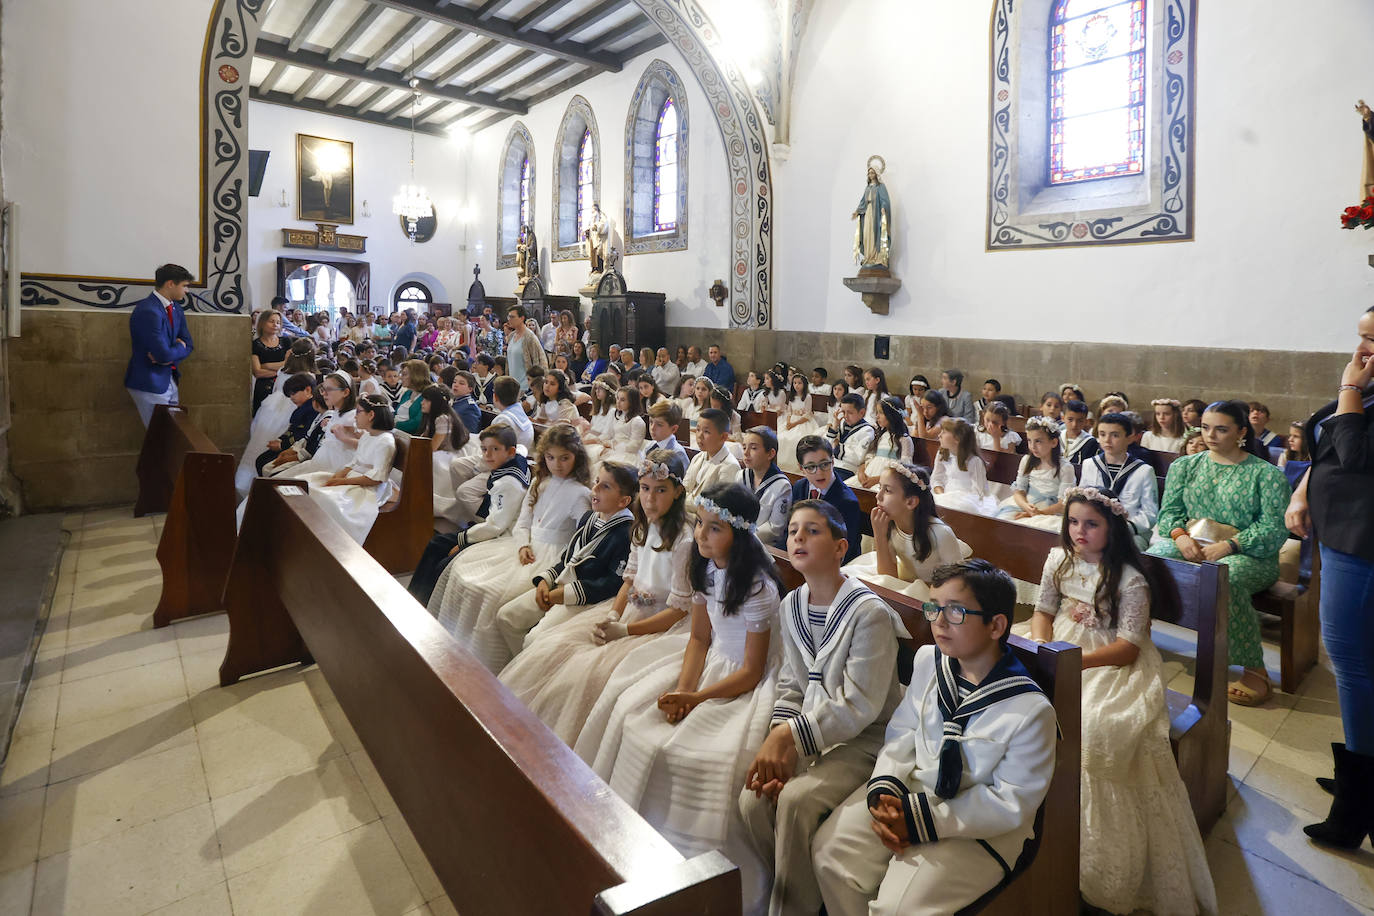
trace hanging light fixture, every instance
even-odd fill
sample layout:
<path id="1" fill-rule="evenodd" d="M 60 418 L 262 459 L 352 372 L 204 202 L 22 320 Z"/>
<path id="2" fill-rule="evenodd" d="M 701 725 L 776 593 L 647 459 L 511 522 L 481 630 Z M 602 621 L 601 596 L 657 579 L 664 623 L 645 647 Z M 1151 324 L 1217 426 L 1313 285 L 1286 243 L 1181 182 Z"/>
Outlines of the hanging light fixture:
<path id="1" fill-rule="evenodd" d="M 421 95 L 418 88 L 419 80 L 412 75 L 409 83 L 412 94 L 411 103 L 410 162 L 410 183 L 402 185 L 393 199 L 393 214 L 400 216 L 406 221 L 407 233 L 413 245 L 416 241 L 419 220 L 432 217 L 434 213 L 433 204 L 425 189 L 415 183 L 415 111 Z M 412 44 L 412 74 L 414 70 L 414 48 Z"/>

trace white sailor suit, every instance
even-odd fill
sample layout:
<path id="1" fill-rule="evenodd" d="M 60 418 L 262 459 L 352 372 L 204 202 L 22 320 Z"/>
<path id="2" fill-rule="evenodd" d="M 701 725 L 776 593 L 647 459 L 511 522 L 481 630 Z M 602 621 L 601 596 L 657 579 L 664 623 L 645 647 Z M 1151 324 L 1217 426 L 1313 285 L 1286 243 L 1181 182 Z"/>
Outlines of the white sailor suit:
<path id="1" fill-rule="evenodd" d="M 852 425 L 844 424 L 837 430 L 827 427 L 826 436 L 834 441 L 835 465 L 855 475 L 864 464 L 869 447 L 876 434 L 875 428 L 866 419 Z"/>
<path id="2" fill-rule="evenodd" d="M 703 451 L 699 451 L 692 459 L 684 476 L 683 481 L 687 499 L 686 504 L 689 516 L 695 519 L 695 500 L 710 486 L 717 483 L 739 483 L 742 479 L 742 470 L 738 461 L 727 446 L 723 445 L 715 455 L 708 455 Z"/>
<path id="3" fill-rule="evenodd" d="M 742 482 L 756 497 L 760 503 L 756 534 L 762 543 L 771 544 L 786 532 L 788 516 L 792 502 L 792 483 L 774 462 L 761 479 L 756 481 L 753 469 L 744 468 Z"/>
<path id="4" fill-rule="evenodd" d="M 885 725 L 902 698 L 897 676 L 898 639 L 908 635 L 896 613 L 857 578 L 846 576 L 829 606 L 811 607 L 806 584 L 791 592 L 782 602 L 783 658 L 770 728 L 785 723 L 791 728 L 798 755 L 797 768 L 775 803 L 745 787 L 739 797 L 740 810 L 759 858 L 774 869 L 769 916 L 815 916 L 823 903 L 811 864 L 812 840 L 821 821 L 868 779 L 883 741 Z"/>
<path id="5" fill-rule="evenodd" d="M 459 525 L 469 524 L 476 518 L 477 510 L 485 495 L 487 470 L 479 453 L 455 459 L 451 464 L 452 481 L 455 493 L 454 504 L 449 516 L 450 520 Z M 516 433 L 518 454 L 532 455 L 534 447 L 533 425 L 518 404 L 504 409 L 493 418 L 487 429 L 504 425 L 512 427 Z"/>
<path id="6" fill-rule="evenodd" d="M 615 596 L 621 587 L 630 549 L 630 536 L 633 516 L 629 509 L 624 509 L 603 520 L 597 512 L 589 511 L 579 521 L 578 529 L 555 563 L 531 572 L 530 580 L 536 587 L 505 604 L 497 613 L 497 626 L 506 642 L 509 655 L 501 665 L 492 670 L 499 671 L 531 640 L 538 637 L 534 630 L 544 632 L 570 619 L 588 606 Z M 543 580 L 551 587 L 564 586 L 564 602 L 544 613 L 536 603 L 537 586 Z"/>
<path id="7" fill-rule="evenodd" d="M 869 784 L 856 790 L 820 828 L 813 846 L 813 862 L 829 916 L 948 916 L 995 887 L 1015 864 L 1033 831 L 1035 815 L 1047 792 L 1055 763 L 1056 719 L 1051 703 L 1009 651 L 977 688 L 957 675 L 957 662 L 939 654 L 935 646 L 923 646 L 916 654 L 911 684 L 890 723 Z M 883 793 L 902 799 L 911 844 L 895 857 L 873 833 L 868 805 Z M 951 763 L 940 766 L 945 741 L 955 754 Z M 942 769 L 947 780 L 958 782 L 953 786 L 941 783 Z"/>

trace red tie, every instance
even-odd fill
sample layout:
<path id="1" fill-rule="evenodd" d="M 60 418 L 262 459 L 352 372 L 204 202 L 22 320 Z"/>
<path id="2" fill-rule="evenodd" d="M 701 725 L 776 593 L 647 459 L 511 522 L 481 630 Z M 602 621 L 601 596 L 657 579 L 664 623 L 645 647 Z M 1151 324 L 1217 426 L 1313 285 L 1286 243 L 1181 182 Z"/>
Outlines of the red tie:
<path id="1" fill-rule="evenodd" d="M 173 304 L 169 303 L 166 307 L 166 310 L 169 321 L 169 325 L 172 327 L 174 332 L 175 327 L 174 308 Z M 170 367 L 174 372 L 177 368 L 175 363 L 171 363 Z"/>
<path id="2" fill-rule="evenodd" d="M 820 500 L 822 497 L 820 492 L 816 488 L 812 487 L 810 490 L 810 494 L 809 498 L 813 500 Z"/>

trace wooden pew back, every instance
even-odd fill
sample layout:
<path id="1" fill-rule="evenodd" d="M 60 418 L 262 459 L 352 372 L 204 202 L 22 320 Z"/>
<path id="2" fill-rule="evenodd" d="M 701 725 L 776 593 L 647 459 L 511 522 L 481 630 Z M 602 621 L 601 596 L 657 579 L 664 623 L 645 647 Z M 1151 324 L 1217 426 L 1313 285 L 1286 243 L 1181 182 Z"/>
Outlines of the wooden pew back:
<path id="1" fill-rule="evenodd" d="M 379 512 L 363 546 L 389 573 L 400 574 L 413 571 L 434 532 L 432 449 L 432 439 L 397 433 L 393 468 L 402 471 L 399 500 Z"/>
<path id="2" fill-rule="evenodd" d="M 236 539 L 234 478 L 236 466 L 233 456 L 220 451 L 190 419 L 189 411 L 182 406 L 156 405 L 138 459 L 139 494 L 134 513 L 137 517 L 153 512 L 167 512 L 156 555 L 162 572 L 162 590 L 153 617 L 155 627 L 164 627 L 178 619 L 219 610 Z"/>
<path id="3" fill-rule="evenodd" d="M 457 910 L 464 913 L 637 914 L 692 916 L 703 913 L 739 914 L 741 905 L 739 871 L 717 852 L 685 860 L 453 638 L 305 494 L 302 482 L 259 479 L 254 484 L 227 592 L 231 631 L 220 683 L 285 664 L 316 660 Z"/>

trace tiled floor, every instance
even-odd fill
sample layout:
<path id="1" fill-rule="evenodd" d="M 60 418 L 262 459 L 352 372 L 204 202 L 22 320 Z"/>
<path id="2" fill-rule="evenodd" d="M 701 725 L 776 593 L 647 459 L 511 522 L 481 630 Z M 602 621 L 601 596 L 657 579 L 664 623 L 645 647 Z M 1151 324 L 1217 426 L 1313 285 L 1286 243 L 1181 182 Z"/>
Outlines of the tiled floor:
<path id="1" fill-rule="evenodd" d="M 327 686 L 314 668 L 277 672 L 222 690 L 215 685 L 228 629 L 224 616 L 195 619 L 158 632 L 149 628 L 159 589 L 154 551 L 159 521 L 132 519 L 127 509 L 85 513 L 69 519 L 73 540 L 64 562 L 52 615 L 8 763 L 0 775 L 0 916 L 29 913 L 342 914 L 454 913 L 446 897 Z M 1253 711 L 1232 707 L 1231 796 L 1227 813 L 1206 841 L 1223 914 L 1374 913 L 1374 853 L 1335 854 L 1312 847 L 1299 828 L 1324 813 L 1328 802 L 1311 778 L 1330 771 L 1328 742 L 1341 738 L 1332 677 L 1324 667 L 1309 675 L 1300 694 Z M 1189 675 L 1173 662 L 1175 688 L 1187 690 Z"/>

